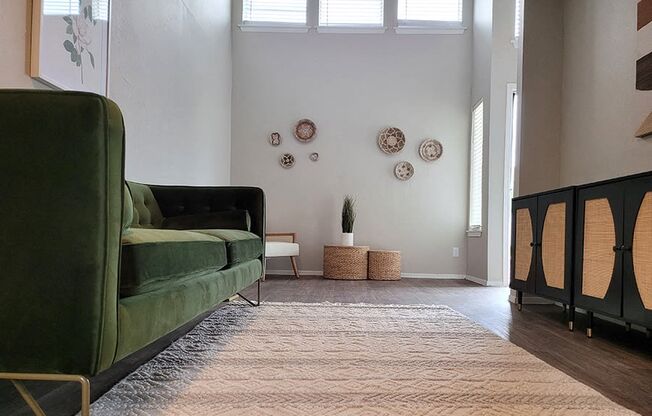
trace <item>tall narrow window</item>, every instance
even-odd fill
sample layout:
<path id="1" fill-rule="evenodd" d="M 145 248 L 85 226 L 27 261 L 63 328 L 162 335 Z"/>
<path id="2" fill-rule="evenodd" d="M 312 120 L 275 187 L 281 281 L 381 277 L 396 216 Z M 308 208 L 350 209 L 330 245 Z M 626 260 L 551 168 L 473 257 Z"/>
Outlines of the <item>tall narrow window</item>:
<path id="1" fill-rule="evenodd" d="M 42 4 L 43 10 L 43 15 L 57 15 L 61 16 L 72 15 L 79 15 L 79 0 L 44 0 Z"/>
<path id="2" fill-rule="evenodd" d="M 484 113 L 482 100 L 473 108 L 472 117 L 471 136 L 470 159 L 470 185 L 469 208 L 469 226 L 468 228 L 470 232 L 480 232 L 482 229 L 482 201 L 483 163 L 483 135 L 484 137 L 483 123 Z"/>
<path id="3" fill-rule="evenodd" d="M 522 16 L 521 1 L 523 0 L 515 0 L 515 10 L 514 33 L 514 38 L 517 39 L 521 36 L 522 24 Z"/>
<path id="4" fill-rule="evenodd" d="M 306 8 L 307 0 L 243 0 L 243 11 L 242 18 L 243 24 L 287 24 L 306 25 Z"/>
<path id="5" fill-rule="evenodd" d="M 444 22 L 461 24 L 463 20 L 463 0 L 398 0 L 398 22 L 400 26 L 437 24 Z"/>
<path id="6" fill-rule="evenodd" d="M 319 0 L 319 26 L 324 27 L 351 26 L 362 26 L 379 27 L 383 26 L 384 12 L 384 0 Z"/>
<path id="7" fill-rule="evenodd" d="M 108 21 L 109 13 L 109 0 L 92 0 L 92 16 L 94 20 L 99 20 Z"/>

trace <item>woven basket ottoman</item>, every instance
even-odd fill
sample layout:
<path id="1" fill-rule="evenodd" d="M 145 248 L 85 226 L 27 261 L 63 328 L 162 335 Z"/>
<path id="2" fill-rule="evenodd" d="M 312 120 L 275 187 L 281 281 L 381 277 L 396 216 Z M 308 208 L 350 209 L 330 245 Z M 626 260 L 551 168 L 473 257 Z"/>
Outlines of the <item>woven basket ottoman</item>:
<path id="1" fill-rule="evenodd" d="M 327 279 L 348 280 L 363 280 L 367 279 L 368 258 L 367 254 L 370 248 L 366 246 L 334 246 L 324 246 L 323 267 L 323 277 Z"/>
<path id="2" fill-rule="evenodd" d="M 401 251 L 376 250 L 372 250 L 368 252 L 368 278 L 372 280 L 401 280 Z"/>

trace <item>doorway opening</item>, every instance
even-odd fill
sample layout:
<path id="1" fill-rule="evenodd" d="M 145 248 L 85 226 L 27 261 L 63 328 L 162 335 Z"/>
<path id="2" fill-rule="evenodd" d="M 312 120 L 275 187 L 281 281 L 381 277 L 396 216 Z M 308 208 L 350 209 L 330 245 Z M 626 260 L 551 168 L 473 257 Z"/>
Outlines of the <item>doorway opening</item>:
<path id="1" fill-rule="evenodd" d="M 503 228 L 503 284 L 508 286 L 510 273 L 511 255 L 511 201 L 516 193 L 515 182 L 516 144 L 517 135 L 518 117 L 519 113 L 518 109 L 519 103 L 517 91 L 517 86 L 514 82 L 507 85 L 506 98 L 506 123 L 504 177 Z"/>

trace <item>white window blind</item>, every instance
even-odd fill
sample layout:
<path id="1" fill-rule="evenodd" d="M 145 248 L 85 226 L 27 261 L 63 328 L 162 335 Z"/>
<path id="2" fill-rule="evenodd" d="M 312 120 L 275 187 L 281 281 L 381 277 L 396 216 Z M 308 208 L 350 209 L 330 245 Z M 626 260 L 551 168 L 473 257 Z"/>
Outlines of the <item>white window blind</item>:
<path id="1" fill-rule="evenodd" d="M 411 22 L 457 22 L 461 23 L 463 20 L 463 0 L 398 0 L 398 18 L 399 24 L 405 24 Z"/>
<path id="2" fill-rule="evenodd" d="M 469 210 L 469 230 L 474 231 L 479 231 L 482 227 L 482 208 L 483 156 L 483 120 L 484 114 L 482 101 L 480 101 L 473 110 L 472 117 L 471 139 L 470 160 L 470 187 Z"/>
<path id="3" fill-rule="evenodd" d="M 523 0 L 515 0 L 515 12 L 514 33 L 514 38 L 517 39 L 520 37 L 522 28 L 521 1 Z"/>
<path id="4" fill-rule="evenodd" d="M 79 15 L 79 0 L 43 0 L 42 6 L 44 15 L 56 15 L 60 16 L 75 15 Z"/>
<path id="5" fill-rule="evenodd" d="M 92 0 L 92 16 L 94 20 L 99 20 L 108 21 L 109 13 L 109 0 Z"/>
<path id="6" fill-rule="evenodd" d="M 334 26 L 383 26 L 384 22 L 384 0 L 319 0 L 319 26 L 325 27 Z"/>
<path id="7" fill-rule="evenodd" d="M 302 24 L 306 24 L 306 6 L 307 0 L 243 0 L 243 23 L 279 23 Z"/>

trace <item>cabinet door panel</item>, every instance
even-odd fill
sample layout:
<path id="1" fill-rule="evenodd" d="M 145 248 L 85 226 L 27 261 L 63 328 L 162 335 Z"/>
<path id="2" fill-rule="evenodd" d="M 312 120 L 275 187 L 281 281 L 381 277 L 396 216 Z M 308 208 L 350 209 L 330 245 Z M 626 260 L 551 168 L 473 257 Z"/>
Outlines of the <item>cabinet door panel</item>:
<path id="1" fill-rule="evenodd" d="M 511 257 L 511 269 L 510 288 L 521 291 L 534 292 L 535 282 L 536 259 L 535 254 L 536 230 L 535 225 L 536 221 L 537 197 L 514 201 L 512 205 L 512 234 Z"/>
<path id="2" fill-rule="evenodd" d="M 536 294 L 557 300 L 567 304 L 571 304 L 573 238 L 574 190 L 566 191 L 543 195 L 538 197 L 538 216 L 537 233 L 540 237 L 537 245 L 538 251 L 536 281 Z"/>
<path id="3" fill-rule="evenodd" d="M 637 323 L 652 328 L 652 178 L 644 178 L 628 182 L 625 197 L 624 249 L 623 270 L 623 315 L 627 321 Z"/>
<path id="4" fill-rule="evenodd" d="M 577 208 L 578 216 L 576 224 L 575 279 L 575 303 L 592 311 L 600 312 L 615 316 L 622 316 L 622 253 L 618 248 L 622 245 L 623 197 L 623 183 L 614 183 L 594 187 L 579 189 L 577 201 Z"/>

